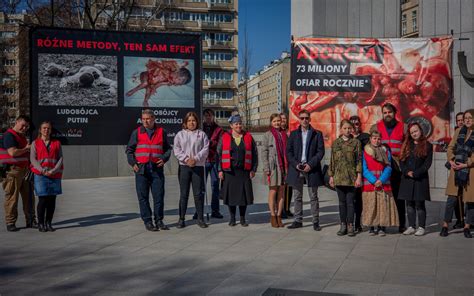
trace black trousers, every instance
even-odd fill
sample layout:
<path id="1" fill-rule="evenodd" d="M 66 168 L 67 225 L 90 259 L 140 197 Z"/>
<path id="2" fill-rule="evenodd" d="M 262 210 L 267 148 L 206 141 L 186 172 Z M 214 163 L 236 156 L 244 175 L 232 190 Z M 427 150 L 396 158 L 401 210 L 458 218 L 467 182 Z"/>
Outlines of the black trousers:
<path id="1" fill-rule="evenodd" d="M 56 205 L 56 195 L 52 195 L 48 196 L 42 196 L 38 198 L 37 212 L 38 216 L 38 223 L 44 225 L 46 221 L 46 223 L 51 223 L 52 221 Z"/>
<path id="2" fill-rule="evenodd" d="M 231 217 L 235 218 L 236 213 L 237 209 L 237 206 L 228 206 L 229 208 L 229 212 L 231 216 Z M 247 206 L 239 206 L 239 213 L 241 217 L 245 217 Z"/>
<path id="3" fill-rule="evenodd" d="M 191 167 L 180 165 L 179 168 L 178 174 L 180 189 L 179 214 L 180 219 L 184 220 L 186 213 L 188 204 L 190 189 L 191 185 L 192 187 L 193 193 L 196 210 L 199 220 L 203 220 L 204 204 L 204 167 L 202 166 Z"/>
<path id="4" fill-rule="evenodd" d="M 405 200 L 402 200 L 398 199 L 398 195 L 401 181 L 401 172 L 400 172 L 396 170 L 392 170 L 392 173 L 390 181 L 391 182 L 392 192 L 396 203 L 398 215 L 399 217 L 400 227 L 405 227 L 406 225 L 406 219 Z"/>
<path id="5" fill-rule="evenodd" d="M 284 211 L 286 212 L 290 212 L 291 204 L 292 199 L 293 191 L 291 186 L 285 185 L 284 198 L 285 198 L 284 203 Z"/>
<path id="6" fill-rule="evenodd" d="M 355 223 L 354 221 L 355 227 L 361 227 L 361 218 L 363 209 L 362 194 L 362 189 L 360 188 L 356 188 L 355 195 L 355 203 L 354 207 L 355 215 Z"/>
<path id="7" fill-rule="evenodd" d="M 425 228 L 426 222 L 426 212 L 425 201 L 406 201 L 407 210 L 408 222 L 409 226 L 416 228 L 416 219 L 418 216 L 418 223 L 419 227 Z"/>
<path id="8" fill-rule="evenodd" d="M 352 186 L 336 186 L 336 191 L 338 196 L 339 202 L 339 210 L 341 224 L 342 223 L 354 224 L 354 208 L 355 194 L 356 188 Z"/>

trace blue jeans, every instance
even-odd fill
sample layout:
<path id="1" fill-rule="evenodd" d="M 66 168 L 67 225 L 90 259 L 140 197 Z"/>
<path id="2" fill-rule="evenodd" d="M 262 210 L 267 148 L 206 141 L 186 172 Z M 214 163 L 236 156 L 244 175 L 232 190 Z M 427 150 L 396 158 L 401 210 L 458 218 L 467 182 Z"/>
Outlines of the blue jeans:
<path id="1" fill-rule="evenodd" d="M 143 175 L 141 174 L 135 174 L 136 186 L 137 195 L 139 204 L 140 212 L 141 217 L 145 224 L 151 222 L 152 222 L 152 212 L 150 207 L 149 196 L 150 188 L 152 195 L 153 199 L 153 203 L 155 222 L 163 219 L 164 213 L 164 193 L 165 195 L 164 183 L 165 179 L 164 178 L 163 170 L 155 171 L 145 170 Z"/>
<path id="2" fill-rule="evenodd" d="M 212 212 L 219 212 L 219 181 L 217 167 L 217 163 L 215 162 L 206 162 L 206 181 L 210 173 L 211 179 L 211 183 L 212 195 L 211 206 Z"/>

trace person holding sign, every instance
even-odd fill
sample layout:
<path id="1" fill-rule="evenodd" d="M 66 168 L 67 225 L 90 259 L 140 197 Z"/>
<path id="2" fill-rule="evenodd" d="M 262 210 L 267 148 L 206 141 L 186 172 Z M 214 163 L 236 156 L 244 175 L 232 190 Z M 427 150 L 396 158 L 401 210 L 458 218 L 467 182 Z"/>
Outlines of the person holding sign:
<path id="1" fill-rule="evenodd" d="M 149 109 L 144 109 L 141 116 L 142 126 L 133 131 L 126 149 L 127 159 L 135 174 L 136 189 L 140 208 L 140 214 L 146 229 L 150 231 L 166 230 L 170 229 L 163 223 L 164 213 L 164 185 L 165 179 L 163 169 L 164 164 L 169 160 L 171 152 L 171 148 L 167 140 L 167 134 L 164 129 L 156 125 L 153 111 Z M 152 217 L 152 213 L 149 201 L 149 194 L 151 188 L 153 200 L 155 224 L 153 224 Z"/>
<path id="2" fill-rule="evenodd" d="M 63 162 L 62 149 L 59 140 L 51 138 L 52 126 L 50 122 L 46 121 L 40 124 L 39 134 L 37 139 L 33 143 L 31 147 L 30 159 L 31 163 L 31 170 L 34 174 L 34 189 L 39 199 L 37 208 L 38 218 L 38 228 L 40 232 L 55 231 L 51 224 L 56 206 L 56 199 L 57 195 L 62 194 L 61 181 L 63 169 Z"/>
<path id="3" fill-rule="evenodd" d="M 222 181 L 221 196 L 223 203 L 229 207 L 230 219 L 229 226 L 236 226 L 236 210 L 238 205 L 240 214 L 240 224 L 244 227 L 248 226 L 245 217 L 247 206 L 253 204 L 254 197 L 252 183 L 251 179 L 253 179 L 258 166 L 258 154 L 256 145 L 254 140 L 250 133 L 243 130 L 241 116 L 237 114 L 232 116 L 228 119 L 231 128 L 231 132 L 224 132 L 218 145 L 217 152 L 219 161 L 218 166 L 219 177 Z"/>
<path id="4" fill-rule="evenodd" d="M 180 187 L 179 215 L 178 228 L 185 228 L 185 217 L 188 203 L 190 187 L 192 185 L 193 192 L 199 227 L 206 228 L 209 226 L 204 222 L 203 211 L 204 213 L 204 191 L 205 189 L 204 178 L 206 159 L 209 152 L 209 141 L 206 134 L 201 130 L 198 129 L 199 123 L 198 115 L 194 112 L 188 112 L 183 121 L 183 129 L 177 133 L 174 139 L 174 143 L 173 150 L 175 155 L 179 162 L 178 176 Z"/>

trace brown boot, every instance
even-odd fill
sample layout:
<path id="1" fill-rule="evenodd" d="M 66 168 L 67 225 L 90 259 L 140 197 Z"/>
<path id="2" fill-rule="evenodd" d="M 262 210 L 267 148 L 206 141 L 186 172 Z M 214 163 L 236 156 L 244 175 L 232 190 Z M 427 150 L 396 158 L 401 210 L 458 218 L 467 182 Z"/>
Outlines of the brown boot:
<path id="1" fill-rule="evenodd" d="M 276 216 L 273 216 L 272 214 L 271 219 L 271 226 L 275 228 L 278 228 L 279 227 L 278 224 Z"/>
<path id="2" fill-rule="evenodd" d="M 277 216 L 277 221 L 278 227 L 284 227 L 284 225 L 282 221 L 282 217 L 281 216 Z"/>

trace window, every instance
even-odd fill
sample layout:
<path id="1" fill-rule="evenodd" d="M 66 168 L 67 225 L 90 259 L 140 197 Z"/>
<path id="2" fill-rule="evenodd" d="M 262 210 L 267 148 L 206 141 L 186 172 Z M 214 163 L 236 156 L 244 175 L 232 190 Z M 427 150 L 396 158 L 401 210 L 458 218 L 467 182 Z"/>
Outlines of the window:
<path id="1" fill-rule="evenodd" d="M 14 95 L 15 93 L 15 88 L 4 88 L 3 90 L 3 94 L 6 95 Z"/>
<path id="2" fill-rule="evenodd" d="M 412 24 L 413 32 L 417 32 L 418 31 L 417 24 L 417 11 L 415 10 L 413 11 L 412 12 Z"/>
<path id="3" fill-rule="evenodd" d="M 203 95 L 204 100 L 208 101 L 213 100 L 232 100 L 233 98 L 233 92 L 231 91 L 204 91 L 204 97 Z"/>
<path id="4" fill-rule="evenodd" d="M 210 40 L 212 45 L 217 44 L 226 44 L 227 42 L 231 42 L 233 38 L 233 36 L 232 34 L 220 33 L 205 33 L 204 35 L 204 39 L 206 40 Z"/>
<path id="5" fill-rule="evenodd" d="M 18 49 L 18 47 L 16 46 L 6 46 L 3 48 L 3 52 L 16 52 Z"/>
<path id="6" fill-rule="evenodd" d="M 229 61 L 233 59 L 232 53 L 218 52 L 205 52 L 204 55 L 204 60 L 207 61 Z"/>
<path id="7" fill-rule="evenodd" d="M 216 118 L 221 119 L 225 119 L 229 118 L 232 114 L 232 111 L 220 110 L 218 110 L 215 112 Z"/>
<path id="8" fill-rule="evenodd" d="M 213 81 L 210 83 L 217 81 L 232 81 L 233 79 L 233 74 L 232 72 L 224 71 L 205 71 L 204 75 L 204 79 Z"/>
<path id="9" fill-rule="evenodd" d="M 16 60 L 6 59 L 4 59 L 3 62 L 3 66 L 12 66 L 16 65 Z"/>
<path id="10" fill-rule="evenodd" d="M 15 80 L 16 76 L 11 74 L 4 74 L 2 77 L 2 84 L 6 83 L 7 82 Z"/>
<path id="11" fill-rule="evenodd" d="M 16 102 L 9 102 L 8 105 L 9 108 L 16 108 Z"/>
<path id="12" fill-rule="evenodd" d="M 1 31 L 0 37 L 4 38 L 8 38 L 17 36 L 17 32 L 9 31 L 3 31 L 2 33 Z"/>
<path id="13" fill-rule="evenodd" d="M 407 18 L 406 14 L 403 14 L 402 17 L 402 36 L 407 34 Z"/>

